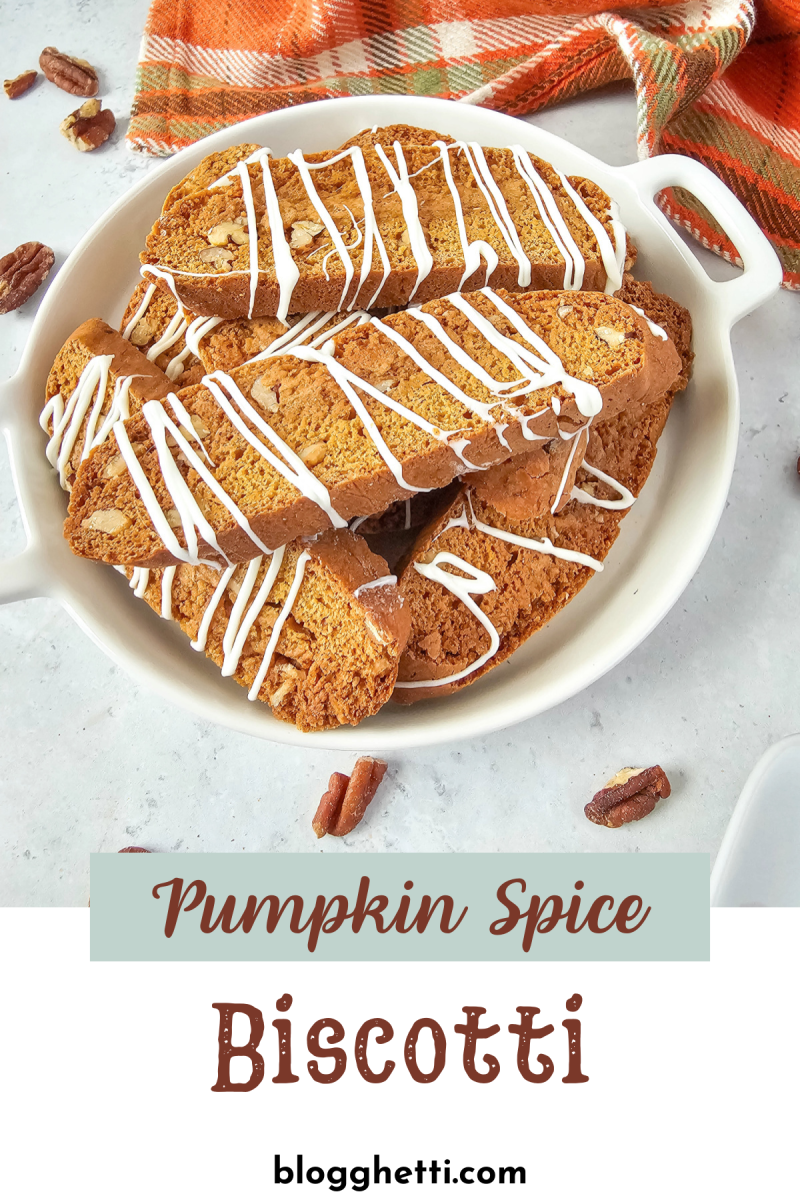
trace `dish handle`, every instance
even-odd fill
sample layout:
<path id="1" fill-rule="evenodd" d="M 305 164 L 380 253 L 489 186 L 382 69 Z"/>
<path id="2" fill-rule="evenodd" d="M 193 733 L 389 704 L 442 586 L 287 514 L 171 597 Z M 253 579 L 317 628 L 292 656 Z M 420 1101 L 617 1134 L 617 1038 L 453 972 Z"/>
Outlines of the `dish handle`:
<path id="1" fill-rule="evenodd" d="M 38 440 L 38 430 L 29 429 L 19 416 L 15 400 L 21 389 L 17 379 L 13 379 L 0 385 L 0 427 L 5 435 L 12 478 L 27 542 L 25 549 L 12 558 L 0 561 L 0 604 L 50 595 L 50 577 L 44 552 L 44 533 L 35 515 L 42 508 L 35 502 L 41 483 L 25 471 L 23 463 L 40 460 L 43 446 L 27 444 Z"/>
<path id="2" fill-rule="evenodd" d="M 767 238 L 742 204 L 724 183 L 706 166 L 687 156 L 664 154 L 620 168 L 620 173 L 632 184 L 642 202 L 651 209 L 661 225 L 666 229 L 684 258 L 703 281 L 730 326 L 755 309 L 777 291 L 782 281 L 781 264 Z M 711 213 L 735 247 L 743 263 L 743 273 L 738 278 L 723 282 L 712 281 L 653 199 L 663 188 L 679 186 L 691 192 Z"/>

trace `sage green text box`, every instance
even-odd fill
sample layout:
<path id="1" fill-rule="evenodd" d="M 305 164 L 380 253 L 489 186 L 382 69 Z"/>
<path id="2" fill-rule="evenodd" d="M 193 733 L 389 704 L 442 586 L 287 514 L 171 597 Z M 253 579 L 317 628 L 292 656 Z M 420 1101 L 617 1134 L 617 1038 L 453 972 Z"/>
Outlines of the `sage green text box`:
<path id="1" fill-rule="evenodd" d="M 110 961 L 667 961 L 697 961 L 709 959 L 709 858 L 701 854 L 387 854 L 92 854 L 91 859 L 91 959 Z M 170 937 L 165 932 L 171 899 L 188 890 L 185 906 L 202 894 L 205 898 L 191 911 L 181 911 Z M 369 914 L 354 931 L 370 899 L 380 909 L 380 896 L 387 900 L 381 918 L 386 928 L 399 909 L 406 914 L 383 933 Z M 423 932 L 413 922 L 427 894 L 433 912 Z M 446 902 L 432 907 L 437 897 L 452 899 L 448 933 L 439 927 Z M 511 929 L 512 904 L 521 915 Z M 497 896 L 504 884 L 507 904 Z M 557 921 L 559 899 L 564 915 Z"/>

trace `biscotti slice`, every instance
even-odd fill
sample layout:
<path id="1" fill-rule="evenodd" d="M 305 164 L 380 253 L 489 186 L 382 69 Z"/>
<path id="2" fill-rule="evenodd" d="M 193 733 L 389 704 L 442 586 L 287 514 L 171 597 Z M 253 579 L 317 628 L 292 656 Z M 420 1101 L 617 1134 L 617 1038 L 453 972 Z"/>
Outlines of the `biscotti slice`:
<path id="1" fill-rule="evenodd" d="M 288 313 L 402 306 L 486 285 L 516 290 L 556 288 L 617 291 L 629 255 L 626 235 L 611 199 L 592 181 L 565 175 L 520 147 L 483 148 L 474 143 L 439 140 L 433 144 L 369 139 L 371 143 L 320 156 L 300 153 L 273 160 L 265 148 L 254 161 L 237 165 L 227 184 L 188 194 L 161 215 L 148 238 L 142 261 L 172 276 L 178 297 L 194 313 L 229 317 L 275 315 L 284 322 Z"/>
<path id="2" fill-rule="evenodd" d="M 220 318 L 194 318 L 193 314 L 187 314 L 171 292 L 161 292 L 154 281 L 145 278 L 139 283 L 131 296 L 120 324 L 120 333 L 166 374 L 173 386 L 184 387 L 200 382 L 205 372 L 203 364 L 192 348 L 194 335 L 207 332 L 220 322 Z"/>
<path id="3" fill-rule="evenodd" d="M 176 203 L 195 192 L 207 189 L 225 178 L 239 163 L 251 157 L 263 148 L 257 144 L 237 144 L 222 151 L 212 153 L 204 157 L 197 166 L 177 183 L 168 193 L 161 210 L 165 211 Z"/>
<path id="4" fill-rule="evenodd" d="M 155 401 L 167 395 L 172 385 L 166 375 L 142 353 L 102 320 L 90 319 L 78 327 L 60 350 L 48 377 L 44 404 L 39 423 L 49 437 L 46 452 L 51 465 L 58 470 L 61 486 L 70 491 L 81 462 L 87 458 L 91 450 L 105 441 L 114 423 L 136 414 L 147 401 Z M 104 471 L 113 473 L 119 466 L 111 457 L 104 463 Z"/>
<path id="5" fill-rule="evenodd" d="M 671 396 L 646 406 L 638 405 L 591 431 L 588 451 L 572 498 L 559 514 L 520 521 L 503 516 L 463 485 L 444 514 L 422 534 L 400 576 L 400 587 L 411 614 L 411 634 L 402 659 L 393 701 L 404 704 L 441 697 L 473 683 L 505 660 L 580 592 L 602 566 L 619 532 L 621 521 L 643 486 L 655 460 L 657 442 L 665 424 L 672 401 Z"/>
<path id="6" fill-rule="evenodd" d="M 618 299 L 595 293 L 571 293 L 568 307 L 561 292 L 500 297 L 488 289 L 465 298 L 459 295 L 347 329 L 318 350 L 302 346 L 205 379 L 205 383 L 145 407 L 140 416 L 113 431 L 109 441 L 84 464 L 74 488 L 65 532 L 75 553 L 113 563 L 153 567 L 180 561 L 243 561 L 291 540 L 379 512 L 413 492 L 444 486 L 464 469 L 491 465 L 554 437 L 663 393 L 679 373 L 681 364 L 671 342 L 653 333 L 645 320 Z M 129 469 L 109 480 L 106 463 L 120 454 Z M 106 533 L 98 525 L 112 522 L 111 512 L 116 532 Z"/>
<path id="7" fill-rule="evenodd" d="M 504 515 L 521 521 L 543 515 L 548 511 L 557 512 L 569 502 L 578 469 L 582 464 L 588 441 L 589 429 L 580 435 L 566 434 L 548 443 L 540 442 L 530 451 L 482 472 L 467 473 L 461 476 L 478 498 Z M 681 371 L 671 388 L 673 393 L 683 389 L 688 381 L 694 356 L 691 347 L 691 322 L 688 312 L 669 296 L 655 292 L 650 282 L 636 280 L 627 273 L 618 296 L 649 322 L 652 331 L 663 340 L 669 337 L 677 350 L 681 363 Z"/>
<path id="8" fill-rule="evenodd" d="M 167 195 L 161 210 L 166 211 L 174 204 L 195 192 L 227 182 L 228 177 L 239 163 L 251 159 L 265 148 L 258 144 L 239 144 L 205 156 L 198 165 L 174 186 Z M 379 140 L 389 144 L 396 140 L 429 146 L 439 139 L 451 143 L 451 138 L 433 131 L 404 125 L 393 125 L 381 128 L 375 127 L 361 132 L 343 143 L 336 150 L 307 156 L 309 161 L 322 161 L 331 154 L 357 146 L 362 148 L 374 146 Z"/>
<path id="9" fill-rule="evenodd" d="M 224 672 L 248 690 L 249 699 L 266 702 L 275 716 L 305 731 L 319 731 L 346 724 L 354 725 L 377 712 L 391 695 L 410 622 L 396 583 L 384 560 L 370 551 L 363 539 L 348 531 L 329 531 L 318 538 L 294 543 L 249 563 L 222 571 L 184 565 L 159 571 L 127 570 L 133 588 L 160 614 L 179 623 L 196 650 L 203 650 Z"/>
<path id="10" fill-rule="evenodd" d="M 292 315 L 286 326 L 275 317 L 237 318 L 226 320 L 208 317 L 209 328 L 197 341 L 198 353 L 207 373 L 216 370 L 229 371 L 250 361 L 258 356 L 290 350 L 294 344 L 320 347 L 332 336 L 354 325 L 366 323 L 370 315 L 358 309 L 355 313 L 319 312 Z M 212 320 L 220 324 L 210 325 Z"/>
<path id="11" fill-rule="evenodd" d="M 482 499 L 470 485 L 462 485 L 417 541 L 401 569 L 400 582 L 412 613 L 412 629 L 393 700 L 403 704 L 444 695 L 470 684 L 504 660 L 580 591 L 601 567 L 618 534 L 620 522 L 643 487 L 655 460 L 657 445 L 675 394 L 687 384 L 693 359 L 690 315 L 677 302 L 628 277 L 624 291 L 659 332 L 670 336 L 680 355 L 682 370 L 672 384 L 654 404 L 635 406 L 590 429 L 588 451 L 560 514 L 515 520 Z M 497 501 L 508 509 L 506 498 L 498 494 Z"/>

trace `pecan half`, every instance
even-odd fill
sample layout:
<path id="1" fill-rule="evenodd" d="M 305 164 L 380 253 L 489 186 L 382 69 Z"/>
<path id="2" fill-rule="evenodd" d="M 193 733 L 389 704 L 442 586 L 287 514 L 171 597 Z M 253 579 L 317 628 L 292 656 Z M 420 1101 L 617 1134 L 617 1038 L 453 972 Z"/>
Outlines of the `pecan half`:
<path id="1" fill-rule="evenodd" d="M 593 822 L 611 828 L 618 828 L 627 823 L 638 820 L 652 812 L 659 799 L 669 797 L 671 789 L 667 776 L 661 767 L 657 765 L 650 768 L 625 768 L 616 775 L 597 793 L 584 809 L 586 817 Z"/>
<path id="2" fill-rule="evenodd" d="M 38 73 L 34 70 L 28 70 L 11 79 L 4 80 L 3 87 L 8 98 L 14 100 L 28 91 L 35 81 Z"/>
<path id="3" fill-rule="evenodd" d="M 39 64 L 46 78 L 61 89 L 73 95 L 90 97 L 96 95 L 99 86 L 97 72 L 86 60 L 67 55 L 50 46 L 45 48 L 40 55 Z"/>
<path id="4" fill-rule="evenodd" d="M 149 853 L 151 852 L 141 847 L 133 846 L 129 846 L 131 847 L 126 847 L 120 850 L 118 853 Z"/>
<path id="5" fill-rule="evenodd" d="M 350 778 L 337 771 L 330 777 L 328 790 L 323 796 L 312 822 L 312 827 L 317 837 L 321 838 L 327 834 L 338 837 L 346 836 L 360 823 L 387 769 L 387 763 L 367 757 L 361 757 L 356 763 Z"/>
<path id="6" fill-rule="evenodd" d="M 67 116 L 60 124 L 60 132 L 82 152 L 92 151 L 106 142 L 115 129 L 115 118 L 111 110 L 101 108 L 102 102 L 96 98 L 87 101 L 77 110 Z"/>
<path id="7" fill-rule="evenodd" d="M 54 263 L 54 255 L 51 249 L 38 242 L 28 242 L 20 245 L 13 251 L 0 259 L 0 314 L 15 310 L 27 301 L 37 290 L 47 277 Z"/>

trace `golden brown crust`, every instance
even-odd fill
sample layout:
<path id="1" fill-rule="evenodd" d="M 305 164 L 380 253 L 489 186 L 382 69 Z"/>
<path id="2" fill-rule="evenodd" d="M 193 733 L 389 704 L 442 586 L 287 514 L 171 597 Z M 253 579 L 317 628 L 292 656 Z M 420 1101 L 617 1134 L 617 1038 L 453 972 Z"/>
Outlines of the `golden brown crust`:
<path id="1" fill-rule="evenodd" d="M 484 472 L 466 473 L 461 480 L 470 486 L 478 498 L 504 515 L 521 520 L 543 515 L 555 505 L 557 512 L 568 503 L 577 472 L 584 458 L 588 434 L 580 431 L 575 440 L 558 438 L 536 444 L 534 448 Z"/>
<path id="2" fill-rule="evenodd" d="M 195 192 L 206 189 L 233 169 L 239 163 L 261 148 L 258 144 L 239 144 L 219 152 L 215 152 L 204 157 L 198 165 L 173 187 L 167 195 L 162 208 L 163 213 L 181 200 Z"/>
<path id="3" fill-rule="evenodd" d="M 390 583 L 358 592 L 359 587 L 389 575 L 385 561 L 372 553 L 362 539 L 346 531 L 330 531 L 314 541 L 298 542 L 286 547 L 281 568 L 269 596 L 253 622 L 232 677 L 248 691 L 255 682 L 276 620 L 286 601 L 302 552 L 311 555 L 290 613 L 284 623 L 270 665 L 259 690 L 258 699 L 269 705 L 275 716 L 307 732 L 334 728 L 343 724 L 355 725 L 378 711 L 389 698 L 411 622 L 396 585 Z M 167 588 L 167 605 L 185 633 L 194 640 L 221 576 L 207 567 L 179 566 L 171 586 Z M 221 668 L 226 655 L 223 643 L 232 609 L 243 583 L 246 567 L 237 569 L 210 622 L 205 649 L 208 656 Z M 152 572 L 143 597 L 155 611 L 162 612 L 162 571 Z M 262 563 L 250 595 L 251 604 L 266 575 L 269 560 Z"/>
<path id="4" fill-rule="evenodd" d="M 345 519 L 377 513 L 407 496 L 325 366 L 286 355 L 239 368 L 231 376 L 246 397 L 255 384 L 279 400 L 264 414 L 274 432 L 301 456 L 312 446 L 323 449 L 323 458 L 312 470 L 329 491 L 334 509 Z M 510 304 L 557 353 L 572 376 L 590 373 L 603 398 L 606 421 L 630 404 L 656 396 L 671 384 L 681 367 L 674 348 L 651 334 L 644 320 L 615 299 L 598 294 L 570 293 L 570 313 L 557 316 L 564 292 L 506 297 Z M 187 412 L 209 431 L 205 443 L 217 477 L 248 518 L 257 536 L 270 548 L 319 531 L 330 523 L 324 511 L 283 478 L 237 431 L 205 387 L 193 387 L 179 393 Z M 345 331 L 335 339 L 334 357 L 358 376 L 442 429 L 464 431 L 471 464 L 493 464 L 531 447 L 513 418 L 500 441 L 496 428 L 468 411 L 372 324 Z M 84 466 L 74 488 L 65 532 L 75 553 L 109 562 L 156 567 L 174 561 L 153 526 L 128 472 L 109 481 L 103 474 L 106 460 L 120 453 L 113 435 Z M 464 468 L 454 450 L 366 394 L 363 400 L 410 483 L 417 488 L 443 487 Z M 494 403 L 496 398 L 458 363 L 424 326 L 406 312 L 387 317 L 386 325 L 412 340 L 426 359 L 478 399 Z M 176 462 L 215 530 L 221 550 L 234 561 L 245 561 L 259 551 L 205 484 L 179 456 Z M 517 378 L 514 366 L 480 337 L 464 315 L 443 300 L 425 306 L 457 340 L 500 377 Z M 550 398 L 560 396 L 562 428 L 583 422 L 573 396 L 557 384 L 526 396 L 518 417 L 536 414 L 536 431 L 551 438 L 559 433 Z M 162 509 L 173 509 L 144 417 L 125 426 Z M 120 510 L 130 519 L 121 533 L 110 535 L 85 524 L 95 511 Z M 477 293 L 467 299 L 507 336 L 519 338 L 510 322 Z M 620 333 L 621 345 L 610 346 L 595 333 L 614 325 Z M 201 555 L 212 551 L 201 543 Z"/>
<path id="5" fill-rule="evenodd" d="M 500 635 L 500 649 L 484 665 L 455 683 L 410 689 L 396 688 L 392 699 L 403 705 L 444 696 L 471 684 L 508 658 L 520 645 L 541 628 L 589 582 L 595 571 L 590 567 L 524 548 L 474 529 L 453 528 L 442 532 L 450 519 L 459 515 L 467 502 L 467 488 L 461 488 L 449 509 L 419 537 L 399 584 L 412 613 L 412 632 L 401 662 L 399 681 L 435 680 L 459 673 L 488 649 L 488 633 L 457 597 L 437 583 L 426 579 L 415 570 L 413 563 L 428 561 L 445 550 L 492 576 L 497 590 L 474 598 Z M 671 396 L 648 406 L 638 405 L 592 431 L 586 459 L 639 495 L 655 460 L 656 446 L 670 410 Z M 572 501 L 559 513 L 522 521 L 508 519 L 473 496 L 474 515 L 484 524 L 535 540 L 549 538 L 555 546 L 604 561 L 616 539 L 625 511 L 610 511 Z M 582 468 L 578 473 L 578 484 L 594 486 L 602 499 L 616 496 Z"/>
<path id="6" fill-rule="evenodd" d="M 45 391 L 45 402 L 49 402 L 59 392 L 66 406 L 77 385 L 82 372 L 91 359 L 99 355 L 112 355 L 113 360 L 109 367 L 108 382 L 98 418 L 95 423 L 95 430 L 99 429 L 105 416 L 110 410 L 116 381 L 123 376 L 131 376 L 128 398 L 131 416 L 135 415 L 148 400 L 163 398 L 173 387 L 164 373 L 134 346 L 102 320 L 92 318 L 82 323 L 73 333 L 59 352 L 49 374 Z M 67 488 L 72 486 L 81 462 L 92 405 L 81 423 L 66 471 Z M 51 416 L 47 423 L 48 434 L 53 434 L 53 421 Z"/>
<path id="7" fill-rule="evenodd" d="M 367 278 L 360 280 L 364 241 L 353 238 L 353 221 L 363 221 L 364 203 L 349 157 L 314 172 L 314 185 L 347 245 L 355 270 L 348 288 L 342 259 L 336 254 L 323 267 L 323 258 L 333 246 L 305 189 L 297 167 L 286 158 L 268 161 L 286 238 L 294 242 L 298 222 L 310 223 L 316 231 L 290 249 L 299 274 L 288 312 L 343 310 L 352 301 L 375 308 L 405 306 L 414 292 L 414 302 L 424 302 L 460 289 L 468 292 L 485 284 L 485 262 L 462 285 L 463 253 L 451 194 L 437 151 L 429 143 L 405 142 L 403 149 L 416 194 L 421 224 L 433 259 L 433 269 L 417 288 L 418 274 L 400 198 L 374 146 L 376 137 L 366 130 L 360 137 L 373 195 L 374 210 L 391 268 L 387 280 L 376 249 Z M 250 247 L 231 243 L 223 246 L 225 262 L 207 260 L 209 230 L 230 222 L 244 222 L 250 234 L 240 178 L 223 188 L 190 193 L 163 212 L 148 238 L 142 260 L 174 272 L 174 282 L 182 302 L 195 313 L 230 318 L 250 313 Z M 484 152 L 493 177 L 513 217 L 525 253 L 532 265 L 532 276 L 525 289 L 552 289 L 564 286 L 565 262 L 507 148 L 487 148 Z M 494 219 L 488 203 L 463 155 L 449 157 L 470 240 L 490 243 L 500 260 L 490 280 L 492 287 L 520 291 L 519 266 Z M 535 156 L 531 160 L 549 188 L 585 260 L 584 290 L 603 290 L 606 273 L 595 237 L 568 195 L 556 170 Z M 260 272 L 251 314 L 274 315 L 279 309 L 280 293 L 268 225 L 264 225 L 266 207 L 261 164 L 248 166 L 258 230 Z M 609 197 L 589 180 L 570 176 L 570 182 L 613 239 Z M 309 163 L 325 156 L 308 155 Z M 402 136 L 417 136 L 412 128 Z"/>

